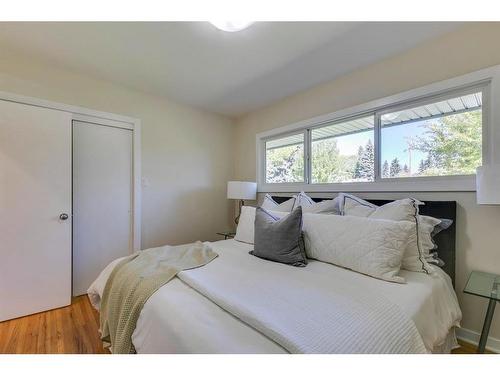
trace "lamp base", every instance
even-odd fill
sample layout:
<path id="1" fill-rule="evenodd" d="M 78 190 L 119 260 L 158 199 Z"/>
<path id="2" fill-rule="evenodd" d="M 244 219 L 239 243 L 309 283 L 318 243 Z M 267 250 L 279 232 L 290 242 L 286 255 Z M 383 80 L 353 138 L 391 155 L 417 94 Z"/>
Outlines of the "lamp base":
<path id="1" fill-rule="evenodd" d="M 238 205 L 239 206 L 238 209 L 238 214 L 236 218 L 235 217 L 235 221 L 236 225 L 238 225 L 240 216 L 241 216 L 241 210 L 243 205 L 244 207 L 244 200 L 239 200 Z"/>

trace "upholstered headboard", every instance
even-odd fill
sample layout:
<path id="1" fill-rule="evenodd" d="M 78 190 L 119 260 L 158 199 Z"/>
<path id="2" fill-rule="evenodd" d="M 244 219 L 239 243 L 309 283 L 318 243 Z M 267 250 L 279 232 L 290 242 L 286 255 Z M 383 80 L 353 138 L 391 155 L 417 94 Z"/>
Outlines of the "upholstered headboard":
<path id="1" fill-rule="evenodd" d="M 445 264 L 442 268 L 450 277 L 454 285 L 455 281 L 455 264 L 456 220 L 456 201 L 423 201 L 424 205 L 419 207 L 420 214 L 445 219 L 449 219 L 453 220 L 453 224 L 447 229 L 437 234 L 434 239 L 438 247 L 437 250 L 439 258 L 443 260 Z M 380 206 L 392 201 L 390 200 L 373 200 L 367 199 L 370 203 Z M 273 196 L 273 198 L 276 202 L 280 203 L 291 198 L 284 196 Z M 333 199 L 331 198 L 313 198 L 312 199 L 317 202 L 327 199 Z"/>

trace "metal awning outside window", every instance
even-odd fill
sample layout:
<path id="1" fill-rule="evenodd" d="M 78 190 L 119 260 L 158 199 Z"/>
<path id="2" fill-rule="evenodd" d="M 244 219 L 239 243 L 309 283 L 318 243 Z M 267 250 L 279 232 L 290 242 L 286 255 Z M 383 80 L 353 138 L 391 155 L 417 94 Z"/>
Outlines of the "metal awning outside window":
<path id="1" fill-rule="evenodd" d="M 479 92 L 462 96 L 403 110 L 382 115 L 381 120 L 381 126 L 386 127 L 401 125 L 418 121 L 422 121 L 449 115 L 481 109 L 482 105 L 482 94 Z M 320 127 L 312 129 L 311 136 L 313 142 L 322 140 L 366 131 L 374 129 L 374 115 L 350 120 L 343 122 L 337 122 L 327 123 Z M 304 142 L 304 138 L 303 133 L 301 133 L 265 142 L 267 150 L 283 147 L 301 144 Z"/>
<path id="2" fill-rule="evenodd" d="M 385 114 L 381 117 L 382 127 L 398 125 L 440 117 L 480 109 L 482 106 L 482 94 L 479 92 L 458 97 L 446 100 L 396 112 Z"/>
<path id="3" fill-rule="evenodd" d="M 266 150 L 270 150 L 284 147 L 297 145 L 305 143 L 304 142 L 304 134 L 302 133 L 292 135 L 281 138 L 280 138 L 272 140 L 266 141 Z"/>

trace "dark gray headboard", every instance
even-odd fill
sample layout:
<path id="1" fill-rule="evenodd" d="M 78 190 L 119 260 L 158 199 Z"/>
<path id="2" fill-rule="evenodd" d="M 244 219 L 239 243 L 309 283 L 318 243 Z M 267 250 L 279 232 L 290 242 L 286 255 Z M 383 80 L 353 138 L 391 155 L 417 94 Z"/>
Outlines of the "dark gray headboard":
<path id="1" fill-rule="evenodd" d="M 444 261 L 445 265 L 441 268 L 450 276 L 454 285 L 455 281 L 455 262 L 456 222 L 456 201 L 423 201 L 424 205 L 420 206 L 419 207 L 420 214 L 445 219 L 449 219 L 453 220 L 453 224 L 447 229 L 437 234 L 434 239 L 438 247 L 437 251 L 440 259 Z M 370 203 L 380 206 L 391 202 L 391 200 L 373 200 L 367 199 Z M 291 197 L 277 196 L 273 196 L 273 199 L 280 204 Z M 333 198 L 311 198 L 316 202 Z"/>

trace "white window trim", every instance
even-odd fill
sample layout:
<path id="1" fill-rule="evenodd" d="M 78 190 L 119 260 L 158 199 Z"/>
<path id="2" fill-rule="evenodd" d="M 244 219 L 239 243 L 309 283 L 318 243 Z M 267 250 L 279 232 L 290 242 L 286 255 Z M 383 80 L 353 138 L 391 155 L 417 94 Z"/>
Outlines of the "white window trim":
<path id="1" fill-rule="evenodd" d="M 316 127 L 322 123 L 340 120 L 377 112 L 375 135 L 375 142 L 379 142 L 379 135 L 377 129 L 377 124 L 380 114 L 409 104 L 413 104 L 433 98 L 438 98 L 476 86 L 483 86 L 483 104 L 482 108 L 483 118 L 483 165 L 495 162 L 500 162 L 500 130 L 497 125 L 500 121 L 500 106 L 493 105 L 500 102 L 500 65 L 495 66 L 393 95 L 341 110 L 256 134 L 256 167 L 258 188 L 258 192 L 297 192 L 301 191 L 316 192 L 338 192 L 342 191 L 357 192 L 409 192 L 462 191 L 468 192 L 476 190 L 475 175 L 457 176 L 412 177 L 388 179 L 377 178 L 372 182 L 334 183 L 317 184 L 299 183 L 265 183 L 265 143 L 267 139 L 305 131 L 309 138 L 307 129 Z M 305 160 L 305 169 L 309 168 L 310 160 Z M 374 167 L 379 168 L 377 159 Z M 306 141 L 306 148 L 310 145 Z"/>

